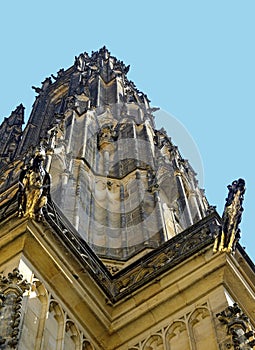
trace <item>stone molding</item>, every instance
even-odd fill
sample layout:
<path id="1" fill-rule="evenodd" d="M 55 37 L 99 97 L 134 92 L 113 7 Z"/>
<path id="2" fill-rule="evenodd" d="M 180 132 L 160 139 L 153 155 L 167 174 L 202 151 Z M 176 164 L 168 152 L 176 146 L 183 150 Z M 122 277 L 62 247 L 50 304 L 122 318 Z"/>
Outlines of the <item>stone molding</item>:
<path id="1" fill-rule="evenodd" d="M 30 284 L 24 279 L 22 275 L 16 267 L 12 272 L 9 273 L 7 277 L 2 275 L 0 278 L 0 349 L 17 349 L 18 342 L 19 338 L 21 319 L 21 309 L 22 305 L 23 295 L 30 287 Z"/>
<path id="2" fill-rule="evenodd" d="M 220 219 L 216 212 L 212 213 L 208 216 L 179 234 L 144 256 L 112 275 L 84 240 L 82 240 L 78 232 L 62 217 L 59 209 L 53 206 L 48 203 L 48 210 L 44 212 L 45 219 L 42 224 L 50 227 L 68 248 L 71 249 L 84 265 L 86 269 L 90 274 L 99 284 L 109 298 L 110 302 L 114 303 L 163 273 L 163 272 L 172 268 L 197 252 L 213 243 L 215 236 L 220 228 Z"/>

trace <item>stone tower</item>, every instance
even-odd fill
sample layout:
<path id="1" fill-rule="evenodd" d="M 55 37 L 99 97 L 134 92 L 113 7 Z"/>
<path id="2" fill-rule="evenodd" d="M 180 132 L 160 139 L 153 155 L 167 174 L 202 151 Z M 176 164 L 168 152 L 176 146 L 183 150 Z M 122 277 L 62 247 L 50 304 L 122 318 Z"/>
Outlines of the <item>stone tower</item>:
<path id="1" fill-rule="evenodd" d="M 68 349 L 131 349 L 162 349 L 167 350 L 192 349 L 252 349 L 254 345 L 254 266 L 238 242 L 245 184 L 242 179 L 232 182 L 222 219 L 209 205 L 189 163 L 182 158 L 177 148 L 163 129 L 157 131 L 150 101 L 127 77 L 129 67 L 114 57 L 104 47 L 91 55 L 84 53 L 75 58 L 74 65 L 66 70 L 60 69 L 57 75 L 45 79 L 40 88 L 33 87 L 37 95 L 31 114 L 24 130 L 24 108 L 21 104 L 0 126 L 0 219 L 0 264 L 2 275 L 0 285 L 0 349 L 43 350 Z"/>

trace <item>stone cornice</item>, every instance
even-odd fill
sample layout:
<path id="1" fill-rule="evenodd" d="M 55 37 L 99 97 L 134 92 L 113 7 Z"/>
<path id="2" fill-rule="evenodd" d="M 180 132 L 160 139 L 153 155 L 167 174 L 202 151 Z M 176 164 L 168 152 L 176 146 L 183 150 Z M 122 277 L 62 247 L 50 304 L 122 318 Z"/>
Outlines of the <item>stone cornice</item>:
<path id="1" fill-rule="evenodd" d="M 141 258 L 135 261 L 112 276 L 105 266 L 97 256 L 91 249 L 86 242 L 82 240 L 79 234 L 61 214 L 56 207 L 51 207 L 45 214 L 45 220 L 44 224 L 51 227 L 65 246 L 73 252 L 81 262 L 90 275 L 97 281 L 108 297 L 111 303 L 114 303 L 133 292 L 161 274 L 165 271 L 170 269 L 207 246 L 213 243 L 215 234 L 216 234 L 220 224 L 220 219 L 216 211 L 211 214 L 197 223 Z"/>
<path id="2" fill-rule="evenodd" d="M 5 262 L 18 250 L 33 267 L 34 272 L 39 279 L 43 280 L 49 290 L 54 289 L 54 296 L 63 302 L 68 313 L 84 328 L 84 315 L 91 320 L 89 329 L 104 349 L 111 349 L 114 343 L 124 344 L 126 340 L 126 326 L 134 324 L 138 327 L 137 315 L 142 318 L 141 327 L 143 332 L 149 319 L 154 316 L 171 297 L 182 302 L 171 307 L 177 312 L 184 299 L 187 306 L 196 301 L 201 295 L 205 295 L 207 288 L 214 292 L 222 284 L 234 298 L 233 288 L 238 285 L 238 295 L 245 292 L 244 288 L 254 276 L 239 244 L 234 254 L 220 253 L 213 254 L 212 248 L 215 233 L 220 227 L 220 219 L 217 213 L 213 212 L 205 218 L 154 250 L 126 266 L 114 275 L 110 274 L 106 267 L 56 207 L 54 212 L 50 205 L 43 221 L 38 221 L 26 217 L 18 218 L 13 204 L 9 209 L 5 218 L 1 218 L 1 235 L 0 240 L 1 252 L 5 251 L 10 255 L 1 257 Z M 246 310 L 253 300 L 248 294 L 242 309 Z M 160 311 L 160 320 L 164 323 L 168 310 Z M 238 279 L 234 278 L 233 272 L 233 263 L 239 271 Z M 96 332 L 92 326 L 100 320 Z M 198 287 L 199 293 L 193 293 Z M 251 276 L 246 276 L 250 270 Z M 66 297 L 71 294 L 70 300 Z"/>
<path id="3" fill-rule="evenodd" d="M 36 223 L 36 226 L 41 226 L 43 231 L 50 231 L 53 236 L 59 241 L 59 246 L 63 245 L 76 259 L 97 283 L 109 300 L 109 302 L 113 304 L 128 296 L 151 281 L 156 279 L 165 272 L 173 268 L 184 261 L 205 248 L 213 244 L 214 238 L 221 226 L 221 219 L 215 211 L 210 214 L 198 222 L 155 249 L 121 269 L 113 275 L 109 272 L 107 268 L 84 240 L 56 206 L 52 203 L 50 203 L 44 213 L 44 220 Z M 15 218 L 16 205 L 13 203 L 8 209 L 6 213 L 6 218 L 2 217 L 2 224 L 10 218 Z M 242 248 L 238 244 L 238 255 L 246 260 L 246 255 Z M 249 259 L 247 262 L 251 269 L 254 270 L 254 266 Z"/>

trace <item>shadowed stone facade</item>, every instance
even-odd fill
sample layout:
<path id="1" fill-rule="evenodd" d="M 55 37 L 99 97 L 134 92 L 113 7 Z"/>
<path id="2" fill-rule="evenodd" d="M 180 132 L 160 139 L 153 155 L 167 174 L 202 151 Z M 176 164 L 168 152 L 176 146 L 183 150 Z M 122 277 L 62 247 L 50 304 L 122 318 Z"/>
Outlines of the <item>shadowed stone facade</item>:
<path id="1" fill-rule="evenodd" d="M 255 267 L 239 243 L 244 185 L 242 178 L 232 183 L 222 219 L 208 203 L 203 191 L 199 187 L 193 170 L 163 129 L 157 131 L 150 101 L 127 77 L 129 66 L 113 57 L 105 47 L 90 54 L 84 53 L 75 58 L 74 65 L 66 70 L 60 69 L 57 75 L 44 80 L 41 87 L 32 87 L 38 93 L 28 121 L 23 131 L 24 108 L 21 104 L 0 126 L 0 274 L 0 349 L 41 350 L 114 350 L 147 350 L 151 349 L 174 350 L 254 349 L 254 323 Z"/>

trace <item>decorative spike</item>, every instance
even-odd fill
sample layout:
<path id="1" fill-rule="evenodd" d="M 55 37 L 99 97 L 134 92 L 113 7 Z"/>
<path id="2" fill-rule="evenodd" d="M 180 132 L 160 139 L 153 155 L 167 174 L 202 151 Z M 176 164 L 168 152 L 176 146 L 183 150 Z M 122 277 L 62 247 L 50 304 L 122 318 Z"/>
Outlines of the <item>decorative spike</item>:
<path id="1" fill-rule="evenodd" d="M 214 252 L 221 251 L 231 252 L 234 251 L 237 243 L 240 238 L 240 234 L 239 223 L 240 225 L 243 209 L 242 205 L 245 191 L 245 182 L 242 178 L 232 182 L 232 184 L 227 186 L 229 191 L 224 210 L 222 220 L 222 229 L 219 236 L 216 237 L 214 247 Z"/>

